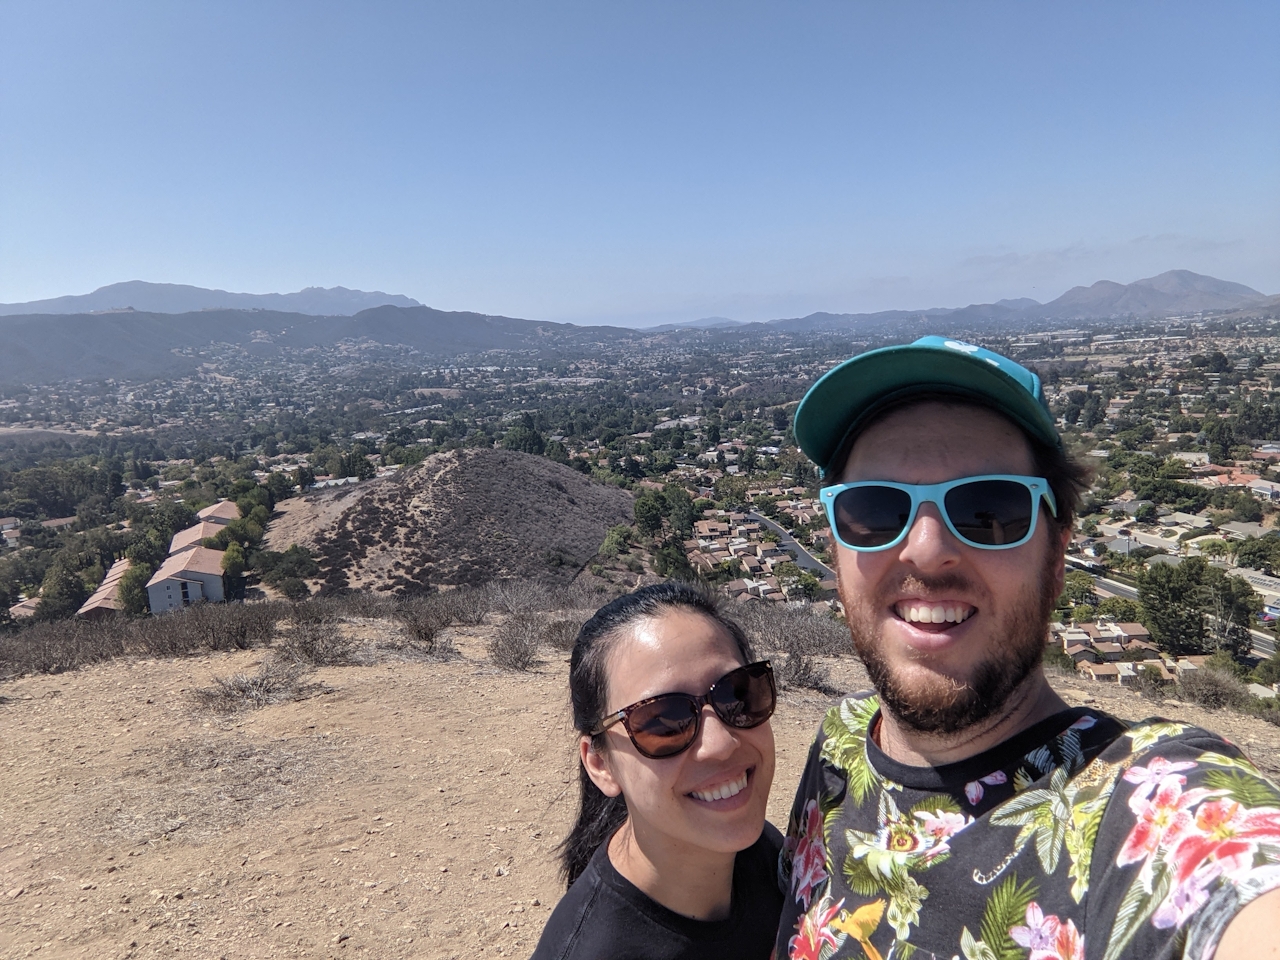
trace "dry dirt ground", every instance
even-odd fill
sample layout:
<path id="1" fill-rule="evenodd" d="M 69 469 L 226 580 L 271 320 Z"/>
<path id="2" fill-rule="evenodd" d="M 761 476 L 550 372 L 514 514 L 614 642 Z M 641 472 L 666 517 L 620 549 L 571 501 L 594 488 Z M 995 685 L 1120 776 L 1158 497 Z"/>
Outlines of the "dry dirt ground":
<path id="1" fill-rule="evenodd" d="M 446 663 L 404 661 L 319 670 L 314 678 L 327 687 L 306 699 L 227 716 L 200 712 L 190 692 L 228 674 L 253 671 L 265 653 L 251 651 L 176 661 L 120 661 L 66 675 L 30 677 L 0 685 L 0 957 L 422 957 L 527 956 L 560 892 L 552 854 L 573 813 L 575 784 L 564 655 L 548 650 L 543 663 L 528 674 L 499 673 L 484 658 L 491 625 L 450 631 L 464 658 Z M 1212 714 L 1171 701 L 1158 709 L 1136 697 L 1068 677 L 1055 681 L 1066 697 L 1136 719 L 1158 712 L 1218 729 L 1245 747 L 1274 778 L 1280 771 L 1280 728 L 1234 715 Z M 779 761 L 769 818 L 784 825 L 790 796 L 827 697 L 787 694 L 774 719 Z M 866 685 L 860 664 L 843 658 L 826 663 L 837 686 L 851 691 Z"/>

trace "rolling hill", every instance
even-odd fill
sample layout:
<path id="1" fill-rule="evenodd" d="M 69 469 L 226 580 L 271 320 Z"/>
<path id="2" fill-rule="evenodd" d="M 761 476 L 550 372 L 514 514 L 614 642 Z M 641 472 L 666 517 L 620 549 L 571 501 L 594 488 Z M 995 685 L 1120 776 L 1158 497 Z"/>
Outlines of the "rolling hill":
<path id="1" fill-rule="evenodd" d="M 23 303 L 0 304 L 0 316 L 28 314 L 70 314 L 131 310 L 144 312 L 177 314 L 214 309 L 266 310 L 316 315 L 353 315 L 363 310 L 386 304 L 405 307 L 421 306 L 417 301 L 405 296 L 348 289 L 340 286 L 331 288 L 310 287 L 294 293 L 247 294 L 202 288 L 188 285 L 129 281 L 101 287 L 89 294 L 65 296 Z"/>
<path id="2" fill-rule="evenodd" d="M 325 490 L 280 503 L 280 515 L 272 521 L 265 546 L 278 551 L 297 543 L 310 549 L 318 558 L 324 592 L 361 589 L 408 596 L 439 585 L 459 585 L 513 577 L 557 584 L 568 583 L 596 553 L 609 527 L 633 520 L 633 498 L 627 491 L 594 482 L 580 473 L 541 457 L 510 451 L 479 448 L 439 453 L 394 477 Z"/>

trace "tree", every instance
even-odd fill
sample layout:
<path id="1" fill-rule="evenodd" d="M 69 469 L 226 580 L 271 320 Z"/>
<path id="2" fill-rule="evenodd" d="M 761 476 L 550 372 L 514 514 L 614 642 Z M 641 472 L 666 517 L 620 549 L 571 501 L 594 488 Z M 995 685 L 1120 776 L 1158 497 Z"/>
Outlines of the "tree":
<path id="1" fill-rule="evenodd" d="M 529 413 L 523 413 L 519 422 L 510 428 L 503 437 L 501 441 L 501 446 L 506 449 L 537 455 L 542 455 L 546 448 L 545 441 L 536 428 L 533 418 Z"/>
<path id="2" fill-rule="evenodd" d="M 1167 652 L 1176 656 L 1209 652 L 1213 649 L 1225 649 L 1236 653 L 1249 645 L 1249 627 L 1262 607 L 1261 599 L 1243 578 L 1227 576 L 1222 570 L 1212 566 L 1202 557 L 1190 557 L 1177 566 L 1156 565 L 1139 576 L 1139 601 L 1145 613 L 1143 621 L 1151 631 L 1153 639 Z"/>
<path id="3" fill-rule="evenodd" d="M 1119 597 L 1108 597 L 1099 602 L 1097 608 L 1098 615 L 1110 618 L 1118 622 L 1125 623 L 1141 622 L 1141 611 L 1139 604 L 1135 601 Z"/>
<path id="4" fill-rule="evenodd" d="M 685 489 L 678 484 L 668 484 L 664 489 L 664 496 L 668 509 L 668 519 L 672 530 L 674 534 L 684 539 L 692 537 L 695 514 L 694 503 Z"/>
<path id="5" fill-rule="evenodd" d="M 307 465 L 299 465 L 294 472 L 294 483 L 302 493 L 314 486 L 316 481 L 316 476 L 313 470 Z"/>
<path id="6" fill-rule="evenodd" d="M 277 502 L 293 497 L 295 490 L 295 481 L 282 471 L 275 471 L 270 474 L 267 480 L 267 487 L 273 500 Z"/>
<path id="7" fill-rule="evenodd" d="M 244 551 L 238 542 L 231 541 L 225 550 L 221 562 L 221 568 L 226 576 L 234 578 L 240 577 L 244 572 L 247 565 Z"/>
<path id="8" fill-rule="evenodd" d="M 121 612 L 129 616 L 140 616 L 149 612 L 149 602 L 146 586 L 154 571 L 149 566 L 134 564 L 122 577 L 118 590 L 118 601 Z"/>
<path id="9" fill-rule="evenodd" d="M 636 499 L 634 509 L 636 528 L 643 536 L 653 536 L 661 531 L 664 512 L 666 504 L 661 495 L 654 491 L 647 491 Z"/>
<path id="10" fill-rule="evenodd" d="M 1097 601 L 1094 592 L 1094 578 L 1086 572 L 1073 570 L 1066 573 L 1063 591 L 1059 603 L 1066 601 L 1072 605 L 1081 604 L 1093 604 Z"/>
<path id="11" fill-rule="evenodd" d="M 88 597 L 88 590 L 80 576 L 60 563 L 56 563 L 49 568 L 42 584 L 40 599 L 34 615 L 41 620 L 53 620 L 73 616 Z"/>

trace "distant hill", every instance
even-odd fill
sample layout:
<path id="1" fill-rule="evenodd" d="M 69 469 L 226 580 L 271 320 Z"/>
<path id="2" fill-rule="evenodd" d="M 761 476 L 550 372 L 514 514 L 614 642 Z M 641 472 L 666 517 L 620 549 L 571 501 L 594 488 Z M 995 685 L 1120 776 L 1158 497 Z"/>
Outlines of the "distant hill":
<path id="1" fill-rule="evenodd" d="M 1178 269 L 1125 285 L 1107 281 L 1071 289 L 1047 305 L 1025 298 L 962 307 L 855 314 L 814 313 L 804 317 L 747 323 L 716 317 L 640 330 L 537 321 L 475 313 L 438 311 L 405 298 L 335 288 L 331 290 L 308 289 L 295 294 L 246 295 L 161 284 L 117 284 L 90 295 L 0 307 L 0 386 L 44 383 L 63 379 L 144 378 L 178 375 L 195 368 L 201 360 L 191 353 L 215 343 L 236 345 L 253 354 L 267 357 L 289 348 L 325 347 L 352 340 L 417 350 L 425 356 L 443 358 L 487 350 L 579 348 L 654 337 L 736 338 L 775 331 L 849 333 L 910 339 L 924 334 L 1016 330 L 1030 323 L 1106 319 L 1114 317 L 1151 318 L 1214 311 L 1243 315 L 1275 314 L 1278 302 L 1245 286 Z M 174 314 L 166 310 L 182 300 L 174 291 L 253 299 L 255 308 L 203 308 Z M 55 305 L 75 302 L 80 310 L 97 309 L 86 300 L 115 305 L 123 299 L 134 299 L 133 310 L 52 314 Z M 166 309 L 139 309 L 144 300 L 118 291 L 155 293 Z M 360 298 L 387 298 L 404 303 L 382 303 L 348 314 Z M 261 303 L 298 302 L 296 309 L 261 309 Z M 336 302 L 335 312 L 319 314 L 308 311 Z M 12 308 L 41 308 L 16 315 Z"/>
<path id="2" fill-rule="evenodd" d="M 620 328 L 595 328 L 461 312 L 447 312 L 421 306 L 405 308 L 385 305 L 351 316 L 312 316 L 272 311 L 210 310 L 176 315 L 135 311 L 99 314 L 9 316 L 0 319 L 0 384 L 33 384 L 63 379 L 144 378 L 179 375 L 195 368 L 202 361 L 177 351 L 208 346 L 213 342 L 236 344 L 259 356 L 271 356 L 286 347 L 301 349 L 333 345 L 344 340 L 362 340 L 419 350 L 427 356 L 446 357 L 466 352 L 535 347 L 550 343 L 613 341 L 640 335 Z"/>
<path id="3" fill-rule="evenodd" d="M 318 558 L 324 590 L 360 589 L 410 595 L 441 584 L 460 585 L 512 577 L 557 584 L 568 583 L 597 552 L 609 527 L 633 521 L 633 498 L 627 491 L 597 483 L 578 472 L 539 456 L 478 447 L 437 454 L 394 477 L 325 490 L 280 503 L 281 515 L 272 521 L 265 546 L 278 551 L 297 543 L 311 549 Z"/>
<path id="4" fill-rule="evenodd" d="M 1077 286 L 1045 305 L 1040 312 L 1046 316 L 1064 319 L 1091 319 L 1121 316 L 1149 317 L 1198 312 L 1231 310 L 1265 299 L 1263 294 L 1244 285 L 1197 274 L 1184 270 L 1175 270 L 1125 285 L 1102 280 L 1088 287 Z"/>
<path id="5" fill-rule="evenodd" d="M 805 317 L 769 321 L 769 325 L 789 330 L 832 330 L 856 328 L 861 332 L 878 332 L 904 325 L 933 330 L 946 326 L 954 328 L 1016 323 L 1021 320 L 1101 320 L 1116 317 L 1154 318 L 1210 311 L 1225 311 L 1266 306 L 1270 298 L 1247 286 L 1181 270 L 1172 270 L 1157 276 L 1123 284 L 1102 280 L 1088 287 L 1077 286 L 1045 305 L 1027 297 L 956 308 L 936 308 L 914 311 L 895 310 L 868 314 L 843 314 L 815 313 Z"/>
<path id="6" fill-rule="evenodd" d="M 247 294 L 208 289 L 187 285 L 129 281 L 101 287 L 91 293 L 23 303 L 0 304 L 0 316 L 28 314 L 76 314 L 132 309 L 140 312 L 176 314 L 215 309 L 266 310 L 314 315 L 350 316 L 370 308 L 388 304 L 404 307 L 422 306 L 416 300 L 400 295 L 352 290 L 340 286 L 331 288 L 309 287 L 295 293 Z"/>
<path id="7" fill-rule="evenodd" d="M 710 317 L 697 320 L 663 324 L 645 329 L 660 331 L 680 329 L 716 329 L 736 327 L 746 325 L 746 322 L 723 317 Z"/>

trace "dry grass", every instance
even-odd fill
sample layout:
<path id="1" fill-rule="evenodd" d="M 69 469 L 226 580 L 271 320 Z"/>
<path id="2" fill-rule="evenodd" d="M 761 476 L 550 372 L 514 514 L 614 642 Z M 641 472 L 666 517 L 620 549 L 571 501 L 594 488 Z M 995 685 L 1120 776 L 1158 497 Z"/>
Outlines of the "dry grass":
<path id="1" fill-rule="evenodd" d="M 332 692 L 332 688 L 317 682 L 304 682 L 309 671 L 269 661 L 261 666 L 257 674 L 236 673 L 224 678 L 215 678 L 211 687 L 195 689 L 192 695 L 199 708 L 218 713 L 233 713 L 241 710 L 262 708 L 273 704 L 306 699 L 317 694 Z"/>

